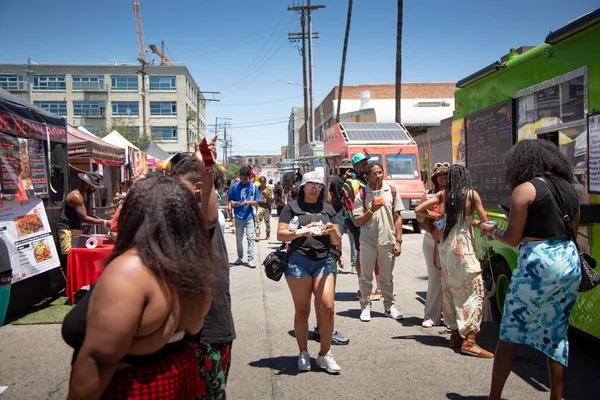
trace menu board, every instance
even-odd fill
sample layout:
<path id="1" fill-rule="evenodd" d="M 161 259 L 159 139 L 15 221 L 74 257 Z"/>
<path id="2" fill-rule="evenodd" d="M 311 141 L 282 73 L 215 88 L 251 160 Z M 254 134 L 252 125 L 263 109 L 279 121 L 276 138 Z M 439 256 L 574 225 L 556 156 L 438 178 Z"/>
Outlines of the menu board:
<path id="1" fill-rule="evenodd" d="M 0 134 L 0 199 L 11 200 L 21 200 L 39 197 L 43 198 L 48 197 L 48 180 L 45 150 L 43 141 L 34 139 L 18 138 L 11 135 Z"/>
<path id="2" fill-rule="evenodd" d="M 9 258 L 12 271 L 12 283 L 22 280 L 60 266 L 59 256 L 54 242 L 45 210 L 41 199 L 18 201 L 0 201 L 0 240 L 4 241 L 9 251 Z"/>
<path id="3" fill-rule="evenodd" d="M 505 178 L 505 158 L 513 143 L 513 102 L 509 100 L 465 117 L 466 163 L 472 179 L 473 188 L 479 192 L 484 205 L 495 207 L 499 204 L 509 204 L 512 191 Z"/>
<path id="4" fill-rule="evenodd" d="M 600 193 L 600 114 L 596 113 L 588 116 L 588 188 L 590 193 Z"/>

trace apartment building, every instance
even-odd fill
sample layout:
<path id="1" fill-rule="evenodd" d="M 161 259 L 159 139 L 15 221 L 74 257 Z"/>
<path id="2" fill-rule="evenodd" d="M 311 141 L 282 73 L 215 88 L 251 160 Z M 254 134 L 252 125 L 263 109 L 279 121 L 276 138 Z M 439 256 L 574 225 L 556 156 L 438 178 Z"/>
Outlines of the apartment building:
<path id="1" fill-rule="evenodd" d="M 198 86 L 185 66 L 145 66 L 146 79 L 143 83 L 139 65 L 43 65 L 30 60 L 27 64 L 0 64 L 0 87 L 29 102 L 58 115 L 66 117 L 69 124 L 83 126 L 91 132 L 97 132 L 116 127 L 134 134 L 144 134 L 144 130 L 169 153 L 192 150 L 194 139 L 202 138 L 206 133 L 206 102 Z"/>

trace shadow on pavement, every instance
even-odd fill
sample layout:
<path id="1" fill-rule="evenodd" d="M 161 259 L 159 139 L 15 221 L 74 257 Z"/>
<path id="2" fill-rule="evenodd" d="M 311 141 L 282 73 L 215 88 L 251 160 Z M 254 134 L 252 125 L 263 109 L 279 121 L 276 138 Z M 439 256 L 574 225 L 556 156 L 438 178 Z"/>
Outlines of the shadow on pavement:
<path id="1" fill-rule="evenodd" d="M 338 312 L 337 311 L 336 315 L 349 318 L 356 319 L 358 320 L 360 316 L 360 309 L 352 309 L 344 311 Z M 371 310 L 371 318 L 388 318 L 382 313 Z"/>
<path id="2" fill-rule="evenodd" d="M 298 373 L 297 364 L 298 356 L 278 356 L 280 357 L 269 358 L 265 358 L 255 361 L 249 363 L 248 365 L 252 367 L 263 368 L 268 368 L 277 371 L 276 375 L 285 375 L 296 376 Z M 314 364 L 312 359 L 311 361 L 311 365 Z"/>
<path id="3" fill-rule="evenodd" d="M 463 396 L 457 393 L 447 393 L 446 398 L 452 400 L 487 400 L 488 396 L 487 395 L 477 396 Z"/>
<path id="4" fill-rule="evenodd" d="M 399 321 L 403 326 L 420 326 L 422 323 L 422 318 L 416 317 L 405 317 L 405 318 Z"/>
<path id="5" fill-rule="evenodd" d="M 442 336 L 418 335 L 407 335 L 403 336 L 395 336 L 391 339 L 404 339 L 413 340 L 425 345 L 429 346 L 450 348 L 448 344 L 448 338 Z"/>
<path id="6" fill-rule="evenodd" d="M 335 293 L 335 301 L 358 301 L 356 298 L 356 292 L 339 292 Z"/>

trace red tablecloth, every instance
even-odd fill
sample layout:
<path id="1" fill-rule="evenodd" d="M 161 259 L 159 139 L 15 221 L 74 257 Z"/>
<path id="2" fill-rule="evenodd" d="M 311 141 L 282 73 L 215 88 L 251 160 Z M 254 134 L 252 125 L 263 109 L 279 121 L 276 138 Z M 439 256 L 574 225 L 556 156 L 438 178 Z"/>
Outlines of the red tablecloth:
<path id="1" fill-rule="evenodd" d="M 84 286 L 91 285 L 96 281 L 101 274 L 104 266 L 102 262 L 112 251 L 115 245 L 104 245 L 95 249 L 81 248 L 71 248 L 68 253 L 68 261 L 66 287 L 66 293 L 69 297 L 72 305 L 74 302 L 74 294 Z"/>

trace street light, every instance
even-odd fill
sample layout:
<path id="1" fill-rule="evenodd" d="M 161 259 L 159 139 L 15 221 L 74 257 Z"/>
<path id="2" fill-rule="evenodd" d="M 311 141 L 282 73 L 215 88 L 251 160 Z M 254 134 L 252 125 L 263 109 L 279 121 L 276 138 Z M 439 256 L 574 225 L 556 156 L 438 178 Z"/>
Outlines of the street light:
<path id="1" fill-rule="evenodd" d="M 307 87 L 297 82 L 293 81 L 287 81 L 287 84 L 294 85 L 296 85 L 302 87 L 306 89 L 308 89 Z"/>

